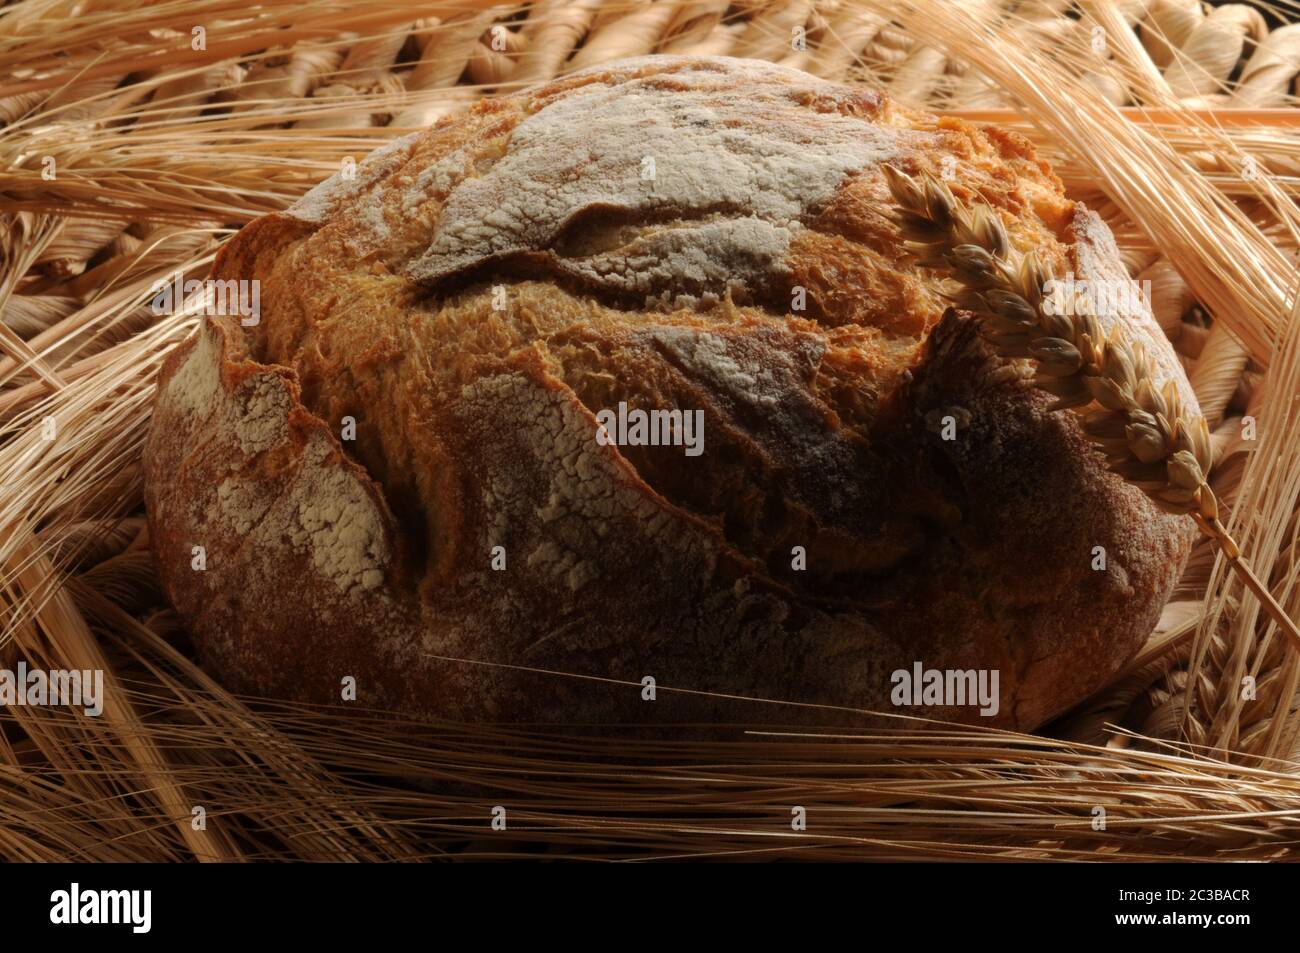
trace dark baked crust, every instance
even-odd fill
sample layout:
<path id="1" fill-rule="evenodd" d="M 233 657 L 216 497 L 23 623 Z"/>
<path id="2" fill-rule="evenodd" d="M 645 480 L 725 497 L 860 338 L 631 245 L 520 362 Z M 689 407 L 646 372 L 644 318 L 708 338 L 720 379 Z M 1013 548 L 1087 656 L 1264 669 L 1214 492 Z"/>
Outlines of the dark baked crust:
<path id="1" fill-rule="evenodd" d="M 1033 728 L 1087 696 L 1135 651 L 1152 628 L 1190 548 L 1193 530 L 1106 471 L 1072 419 L 1006 374 L 960 315 L 944 319 L 935 277 L 908 264 L 885 210 L 879 160 L 946 174 L 954 191 L 998 207 L 1016 244 L 1039 248 L 1082 278 L 1123 276 L 1112 240 L 1096 216 L 1063 198 L 1059 184 L 1020 138 L 904 110 L 876 96 L 763 64 L 714 59 L 652 58 L 595 69 L 489 104 L 395 145 L 288 213 L 255 221 L 224 248 L 212 275 L 262 282 L 262 323 L 247 334 L 233 318 L 213 318 L 165 364 L 146 457 L 146 499 L 160 575 L 209 667 L 232 689 L 320 701 L 337 700 L 341 677 L 356 676 L 365 705 L 460 718 L 558 722 L 843 721 L 848 707 Z M 660 182 L 650 198 L 628 183 L 622 132 L 632 98 L 653 119 L 645 139 L 678 156 L 723 149 L 753 197 L 742 202 L 724 185 Z M 894 708 L 889 673 L 917 662 L 931 669 L 998 669 L 1000 714 L 982 720 L 974 708 Z M 596 412 L 619 405 L 703 410 L 706 452 L 598 444 Z M 1146 312 L 1126 317 L 1162 369 L 1195 401 L 1155 322 Z M 790 143 L 823 152 L 808 162 L 821 184 L 775 179 Z M 563 169 L 510 215 L 512 187 Z M 549 160 L 529 152 L 538 127 L 566 147 Z M 645 675 L 678 689 L 646 704 L 638 684 Z M 961 423 L 957 440 L 942 440 L 936 422 L 946 415 Z M 721 695 L 785 700 L 801 706 L 746 705 Z M 337 439 L 344 416 L 357 419 L 356 443 Z M 806 288 L 807 311 L 788 313 L 794 287 Z M 492 547 L 505 547 L 506 570 L 490 569 Z M 193 546 L 205 547 L 206 569 L 191 569 Z M 807 569 L 791 568 L 792 547 L 806 550 Z M 494 284 L 506 287 L 507 307 L 494 310 Z M 1092 569 L 1095 546 L 1106 548 L 1106 570 Z"/>

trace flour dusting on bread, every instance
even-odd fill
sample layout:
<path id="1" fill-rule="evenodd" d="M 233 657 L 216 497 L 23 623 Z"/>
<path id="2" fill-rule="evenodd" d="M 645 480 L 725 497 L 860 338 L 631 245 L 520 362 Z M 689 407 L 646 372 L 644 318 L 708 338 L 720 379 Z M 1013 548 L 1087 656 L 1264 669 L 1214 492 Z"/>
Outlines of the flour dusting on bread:
<path id="1" fill-rule="evenodd" d="M 336 453 L 321 434 L 316 434 L 306 449 L 303 472 L 296 481 L 290 499 L 290 510 L 296 517 L 296 523 L 285 527 L 293 545 L 309 550 L 315 569 L 345 592 L 373 589 L 383 581 L 382 567 L 386 556 L 380 515 L 372 500 L 366 495 L 356 480 L 332 459 Z"/>
<path id="2" fill-rule="evenodd" d="M 405 149 L 420 137 L 421 133 L 414 133 L 392 140 L 373 152 L 361 163 L 326 179 L 305 194 L 287 210 L 289 214 L 303 221 L 317 224 L 326 220 L 329 214 L 349 200 L 357 197 L 399 164 Z"/>
<path id="3" fill-rule="evenodd" d="M 497 257 L 551 249 L 565 230 L 587 213 L 635 213 L 643 223 L 634 239 L 618 249 L 557 263 L 597 284 L 649 296 L 678 288 L 691 295 L 743 290 L 747 283 L 782 274 L 781 262 L 802 219 L 828 200 L 846 176 L 918 147 L 926 134 L 878 125 L 857 117 L 809 110 L 804 101 L 813 81 L 804 73 L 773 68 L 760 72 L 769 83 L 738 92 L 733 74 L 702 69 L 674 74 L 672 83 L 652 75 L 615 84 L 592 83 L 543 104 L 513 129 L 508 151 L 483 174 L 464 178 L 450 190 L 427 251 L 407 268 L 412 280 L 433 283 Z M 439 169 L 435 182 L 446 189 L 446 170 Z"/>

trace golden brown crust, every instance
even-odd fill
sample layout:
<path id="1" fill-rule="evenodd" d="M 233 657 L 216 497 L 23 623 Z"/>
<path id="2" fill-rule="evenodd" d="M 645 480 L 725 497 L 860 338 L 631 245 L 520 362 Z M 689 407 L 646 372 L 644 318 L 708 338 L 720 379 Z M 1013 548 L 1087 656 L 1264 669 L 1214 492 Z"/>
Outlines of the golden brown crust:
<path id="1" fill-rule="evenodd" d="M 1062 196 L 1059 184 L 1019 136 L 908 111 L 874 95 L 765 64 L 719 59 L 651 58 L 594 69 L 488 104 L 396 144 L 285 213 L 253 222 L 223 249 L 213 277 L 261 282 L 261 323 L 246 333 L 234 318 L 214 318 L 165 365 L 146 460 L 146 496 L 161 578 L 212 669 L 235 689 L 330 702 L 345 675 L 357 676 L 364 703 L 459 718 L 558 721 L 844 720 L 835 705 L 1032 728 L 1094 691 L 1148 635 L 1189 549 L 1192 531 L 1106 471 L 1070 416 L 1048 413 L 1045 398 L 1007 379 L 968 321 L 944 318 L 937 277 L 908 264 L 888 215 L 881 161 L 945 176 L 955 193 L 993 204 L 1018 246 L 1041 248 L 1063 271 L 1110 280 L 1123 274 L 1101 221 Z M 998 669 L 1000 713 L 982 720 L 974 707 L 894 708 L 890 673 L 918 662 L 931 669 Z M 597 414 L 619 407 L 702 411 L 705 447 L 602 445 Z M 648 705 L 639 688 L 524 671 L 528 668 L 831 707 L 748 707 L 710 695 L 665 693 Z M 1162 369 L 1187 384 L 1149 313 L 1128 316 Z M 339 441 L 343 418 L 356 419 L 356 441 Z M 192 570 L 192 547 L 204 546 L 206 569 Z M 959 424 L 955 440 L 940 433 L 945 416 Z M 492 569 L 493 547 L 504 547 L 505 569 Z"/>

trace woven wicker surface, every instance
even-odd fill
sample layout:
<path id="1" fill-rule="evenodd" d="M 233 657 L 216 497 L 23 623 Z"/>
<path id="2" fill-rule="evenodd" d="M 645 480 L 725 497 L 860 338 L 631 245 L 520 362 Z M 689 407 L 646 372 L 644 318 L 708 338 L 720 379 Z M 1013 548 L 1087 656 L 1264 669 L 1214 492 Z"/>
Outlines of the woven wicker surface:
<path id="1" fill-rule="evenodd" d="M 517 6 L 430 3 L 176 4 L 21 2 L 0 6 L 0 252 L 0 480 L 0 551 L 5 597 L 4 658 L 43 668 L 106 669 L 110 702 L 103 717 L 16 706 L 0 714 L 0 856 L 13 859 L 364 859 L 554 854 L 590 857 L 723 856 L 1075 858 L 1288 857 L 1299 827 L 1297 656 L 1278 639 L 1260 641 L 1258 614 L 1227 585 L 1209 543 L 1200 543 L 1150 645 L 1111 686 L 1038 739 L 970 729 L 929 735 L 913 724 L 892 733 L 834 738 L 735 731 L 735 742 L 650 741 L 448 725 L 407 725 L 353 710 L 321 711 L 228 696 L 190 662 L 186 636 L 156 589 L 144 534 L 138 458 L 158 363 L 195 325 L 191 316 L 157 317 L 146 305 L 153 282 L 179 272 L 200 275 L 225 237 L 383 143 L 488 95 L 622 56 L 663 53 L 727 54 L 775 60 L 822 76 L 879 86 L 912 105 L 1002 119 L 1034 136 L 1071 188 L 1112 223 L 1133 277 L 1150 281 L 1155 315 L 1176 346 L 1216 436 L 1215 493 L 1230 504 L 1239 495 L 1251 447 L 1242 420 L 1259 414 L 1272 366 L 1269 334 L 1253 339 L 1197 301 L 1193 285 L 1071 152 L 1013 110 L 1017 103 L 978 68 L 903 29 L 877 3 L 554 0 Z M 1080 73 L 1095 96 L 1119 106 L 1177 101 L 1199 109 L 1250 110 L 1255 123 L 1233 133 L 1290 196 L 1298 183 L 1291 114 L 1300 66 L 1300 24 L 1272 27 L 1258 9 L 1175 0 L 986 2 L 1027 44 L 1125 59 L 1123 75 L 1080 61 Z M 1269 568 L 1294 616 L 1295 510 L 1276 529 Z M 1204 154 L 1194 164 L 1268 231 L 1243 185 L 1251 175 Z M 819 823 L 791 831 L 790 804 L 815 805 Z M 508 806 L 510 836 L 492 834 L 490 809 Z M 1236 691 L 1244 673 L 1257 679 L 1253 698 Z M 1094 830 L 1098 804 L 1112 821 Z"/>

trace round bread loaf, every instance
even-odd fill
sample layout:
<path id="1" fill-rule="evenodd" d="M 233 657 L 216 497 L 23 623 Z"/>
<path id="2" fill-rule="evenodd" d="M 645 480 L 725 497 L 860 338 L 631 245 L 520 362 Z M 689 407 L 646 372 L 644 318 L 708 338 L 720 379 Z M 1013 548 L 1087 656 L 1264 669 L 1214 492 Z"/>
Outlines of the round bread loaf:
<path id="1" fill-rule="evenodd" d="M 429 716 L 552 723 L 842 722 L 859 709 L 1032 729 L 1097 690 L 1148 636 L 1187 556 L 1195 529 L 1110 473 L 1075 421 L 993 356 L 968 315 L 944 312 L 943 275 L 915 266 L 900 243 L 881 163 L 944 177 L 957 197 L 995 208 L 1013 243 L 1088 281 L 1126 281 L 1112 237 L 1097 216 L 1072 200 L 1022 137 L 904 108 L 879 94 L 764 63 L 720 58 L 648 57 L 595 68 L 480 105 L 388 146 L 314 190 L 289 211 L 253 221 L 222 249 L 211 278 L 259 283 L 259 321 L 214 315 L 165 362 L 145 458 L 149 527 L 161 579 L 209 670 L 233 691 L 334 703 L 351 675 L 361 704 Z M 1196 407 L 1176 358 L 1148 312 L 1138 306 L 1119 320 Z M 994 704 L 902 685 L 927 671 L 996 676 Z"/>

